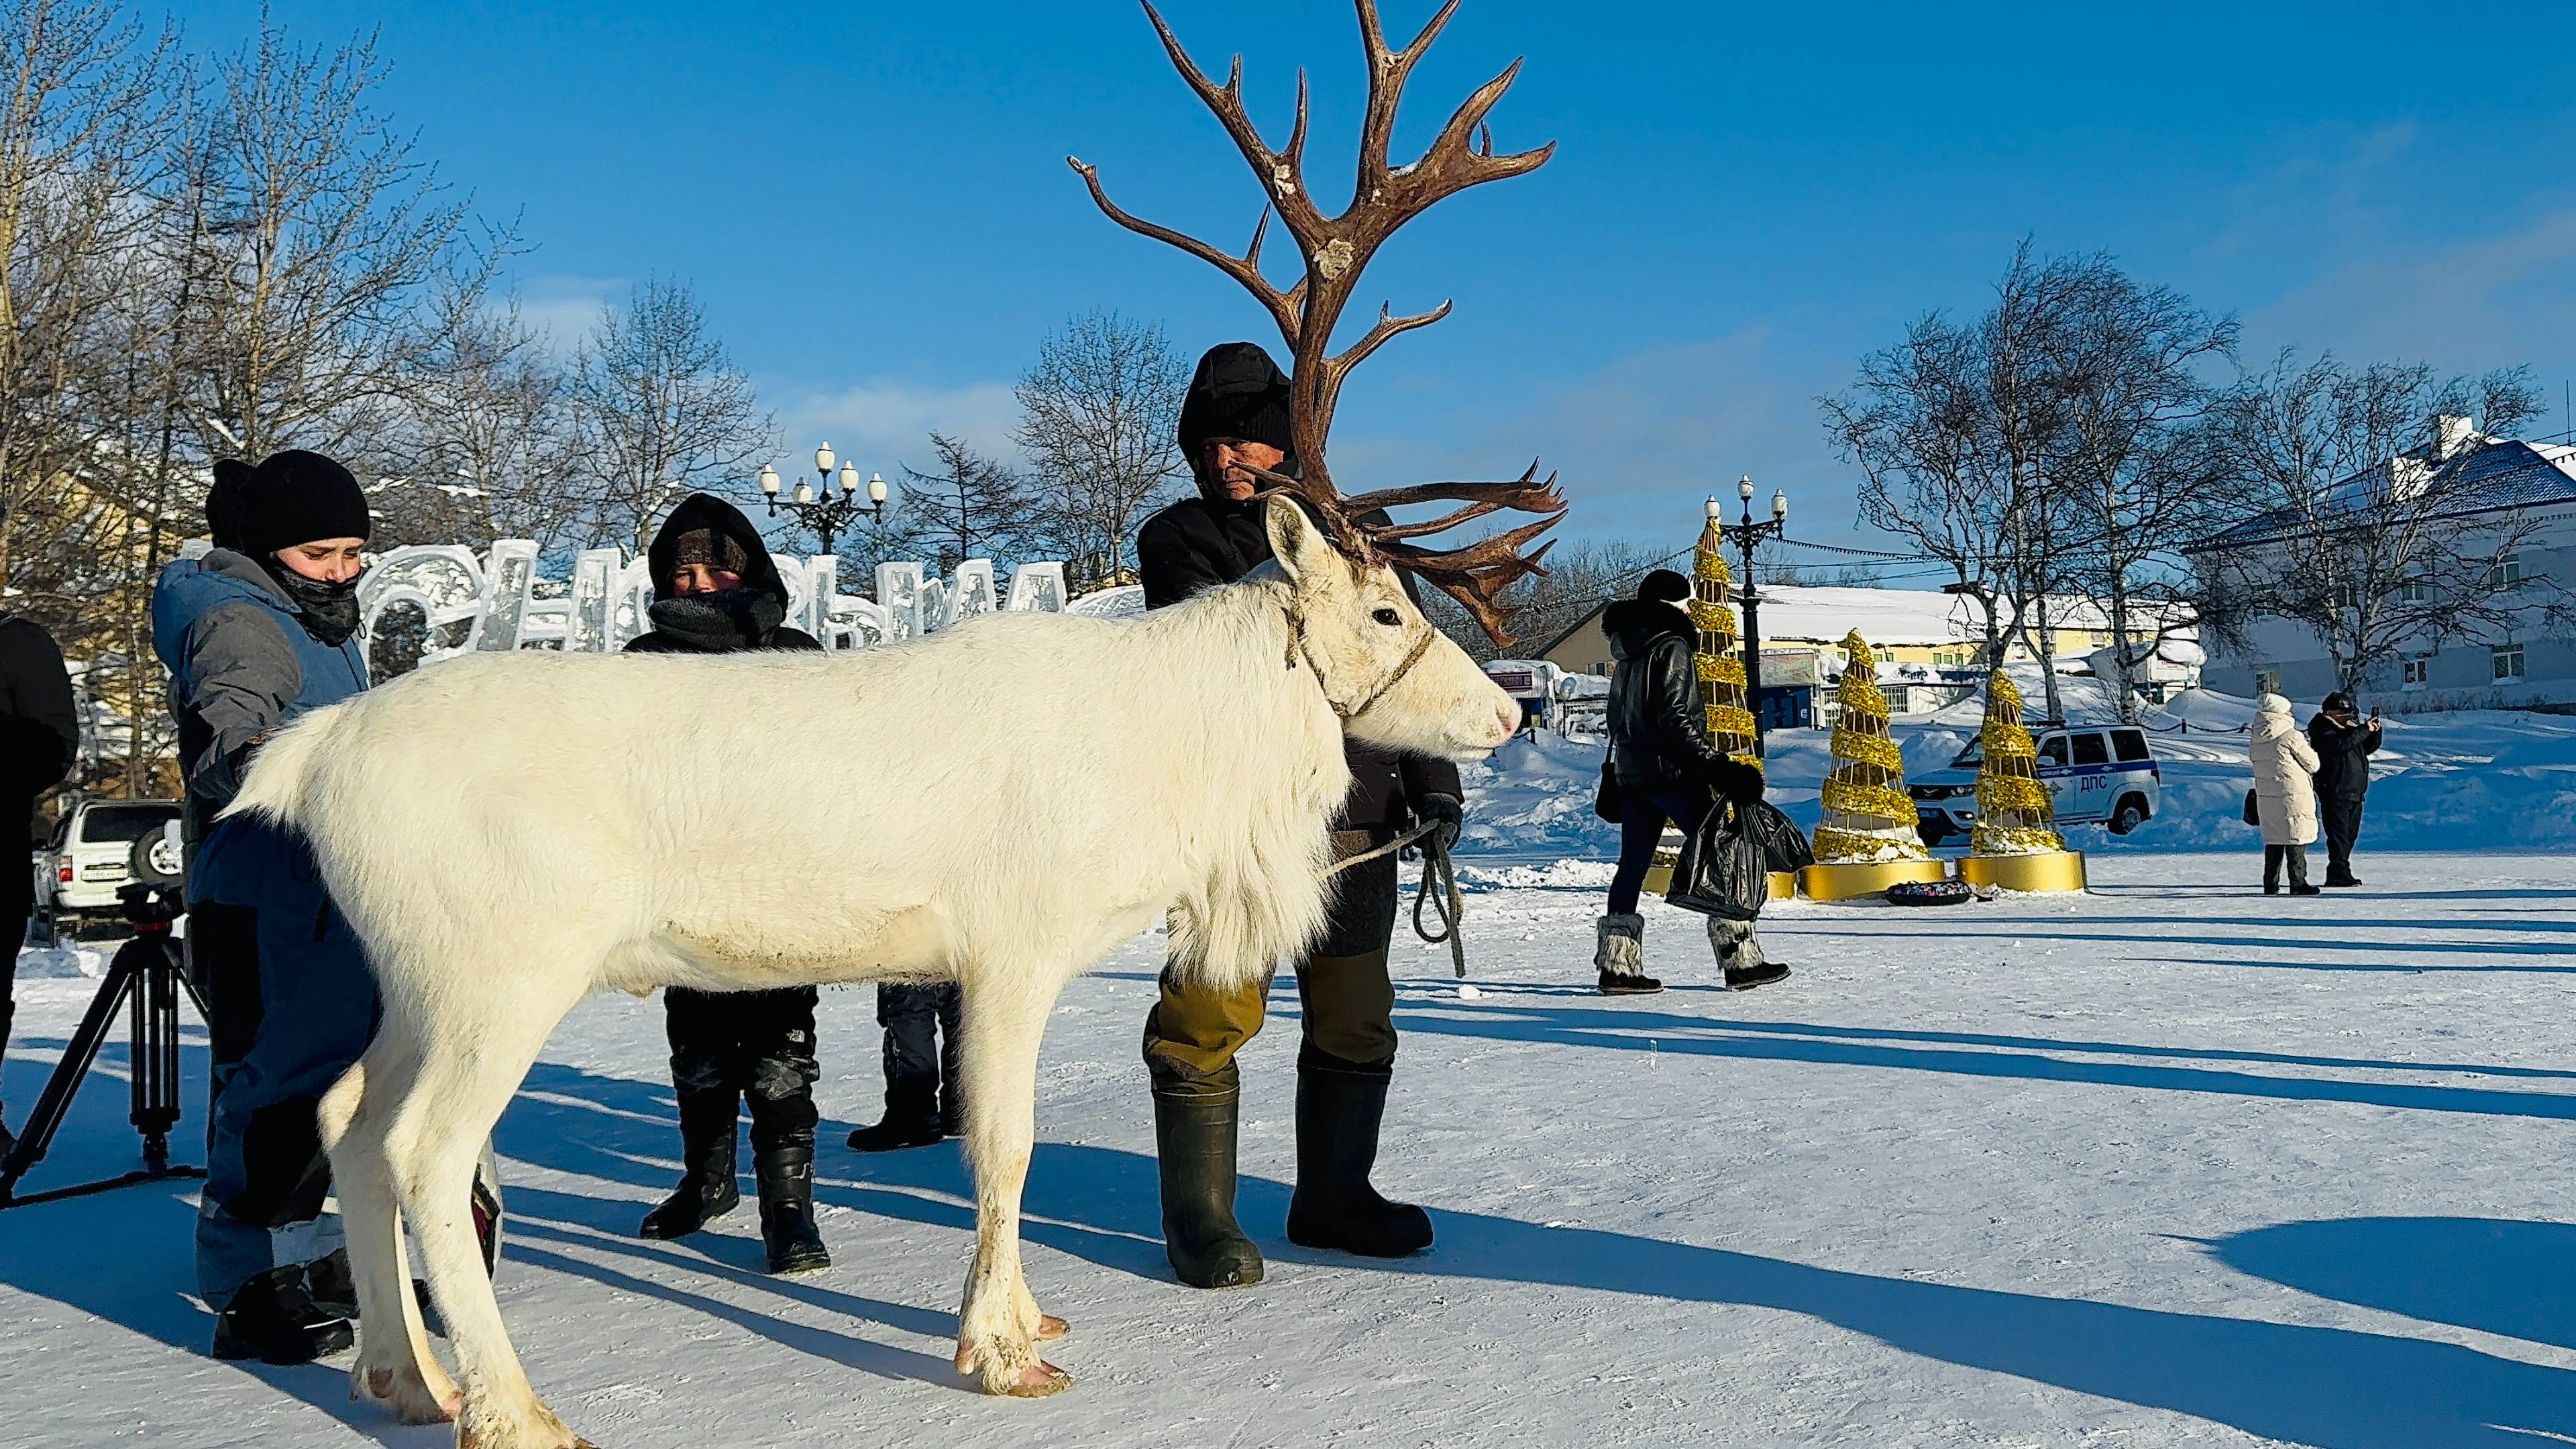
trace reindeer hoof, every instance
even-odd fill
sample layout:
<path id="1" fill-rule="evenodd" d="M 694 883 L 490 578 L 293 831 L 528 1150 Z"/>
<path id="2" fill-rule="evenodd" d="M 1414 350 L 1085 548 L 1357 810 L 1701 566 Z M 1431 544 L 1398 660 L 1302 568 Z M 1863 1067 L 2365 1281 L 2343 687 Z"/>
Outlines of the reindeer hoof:
<path id="1" fill-rule="evenodd" d="M 1050 1364 L 1041 1361 L 1022 1370 L 1014 1381 L 1000 1388 L 999 1392 L 1007 1396 L 1032 1399 L 1051 1396 L 1071 1388 L 1075 1381 L 1070 1374 Z"/>
<path id="2" fill-rule="evenodd" d="M 404 1368 L 368 1368 L 353 1376 L 352 1399 L 362 1398 L 385 1406 L 405 1425 L 428 1425 L 454 1421 L 462 1407 L 462 1393 L 451 1386 L 442 1391 L 430 1388 L 417 1366 Z"/>
<path id="3" fill-rule="evenodd" d="M 1039 1325 L 1031 1336 L 1035 1342 L 1051 1342 L 1064 1338 L 1069 1332 L 1069 1322 L 1052 1315 L 1041 1315 Z"/>

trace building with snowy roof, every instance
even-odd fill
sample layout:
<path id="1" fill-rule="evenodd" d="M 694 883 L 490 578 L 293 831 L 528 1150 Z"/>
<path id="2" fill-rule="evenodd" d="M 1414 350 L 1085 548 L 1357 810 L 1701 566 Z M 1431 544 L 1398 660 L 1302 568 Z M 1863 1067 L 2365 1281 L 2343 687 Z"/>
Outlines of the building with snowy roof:
<path id="1" fill-rule="evenodd" d="M 1879 660 L 1879 678 L 1898 714 L 1936 708 L 1974 689 L 1990 668 L 1983 610 L 1969 597 L 1932 591 L 1850 587 L 1763 585 L 1758 595 L 1764 684 L 1769 687 L 1817 687 L 1839 679 L 1844 664 L 1843 640 L 1857 629 Z M 2058 668 L 2066 672 L 2085 672 L 2093 656 L 2114 642 L 2106 608 L 2088 597 L 2052 595 L 2033 618 L 2045 617 Z M 1595 606 L 1533 655 L 1571 674 L 1607 675 L 1612 667 L 1608 642 L 1599 625 L 1606 603 Z M 2131 633 L 2140 644 L 2153 640 L 2162 615 L 2139 606 Z M 2030 662 L 2037 658 L 2028 641 L 2016 635 L 2005 642 L 2004 662 Z"/>
<path id="2" fill-rule="evenodd" d="M 2576 699 L 2576 640 L 2549 615 L 2576 587 L 2576 443 L 2497 438 L 2478 434 L 2465 416 L 2435 417 L 2428 440 L 2371 469 L 2343 478 L 2324 491 L 2320 506 L 2329 524 L 2348 515 L 2358 530 L 2391 494 L 2439 496 L 2438 518 L 2467 525 L 2455 547 L 2472 550 L 2491 578 L 2528 592 L 2530 606 L 2512 611 L 2512 626 L 2413 641 L 2392 658 L 2366 672 L 2359 688 L 2397 708 L 2487 707 Z M 2334 664 L 2311 628 L 2290 618 L 2267 616 L 2253 620 L 2241 642 L 2211 641 L 2205 677 L 2208 687 L 2234 693 L 2276 692 L 2311 702 L 2341 687 Z M 2314 525 L 2285 508 L 2242 521 L 2189 550 L 2207 577 L 2221 557 L 2288 553 L 2291 540 Z M 2433 584 L 2410 579 L 2394 586 L 2414 599 Z"/>

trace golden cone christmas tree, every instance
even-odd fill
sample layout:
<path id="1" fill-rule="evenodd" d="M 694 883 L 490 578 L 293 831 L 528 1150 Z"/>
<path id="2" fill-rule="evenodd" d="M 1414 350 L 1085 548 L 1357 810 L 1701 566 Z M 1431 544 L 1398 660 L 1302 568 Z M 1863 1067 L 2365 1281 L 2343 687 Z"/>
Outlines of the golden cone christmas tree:
<path id="1" fill-rule="evenodd" d="M 1732 577 L 1721 552 L 1722 539 L 1714 516 L 1705 526 L 1695 556 L 1695 596 L 1687 611 L 1699 637 L 1693 660 L 1702 690 L 1708 729 L 1714 747 L 1743 763 L 1759 767 L 1762 762 L 1752 754 L 1755 721 L 1746 706 L 1746 671 L 1738 652 L 1733 615 L 1729 607 Z"/>
<path id="2" fill-rule="evenodd" d="M 2054 826 L 2052 796 L 2037 774 L 2034 738 L 2021 723 L 2023 699 L 2005 672 L 1998 670 L 1990 677 L 1986 716 L 1980 736 L 1983 756 L 1976 789 L 1978 813 L 1971 837 L 1971 853 L 1982 856 L 2027 855 L 2065 851 L 2064 841 Z"/>
<path id="3" fill-rule="evenodd" d="M 1890 706 L 1876 679 L 1877 658 L 1856 629 L 1843 641 L 1847 660 L 1837 692 L 1839 711 L 1829 744 L 1834 763 L 1821 789 L 1823 815 L 1814 836 L 1814 853 L 1821 863 L 1853 863 L 1930 859 L 1916 826 L 1916 811 L 1904 785 L 1902 756 L 1889 734 Z"/>

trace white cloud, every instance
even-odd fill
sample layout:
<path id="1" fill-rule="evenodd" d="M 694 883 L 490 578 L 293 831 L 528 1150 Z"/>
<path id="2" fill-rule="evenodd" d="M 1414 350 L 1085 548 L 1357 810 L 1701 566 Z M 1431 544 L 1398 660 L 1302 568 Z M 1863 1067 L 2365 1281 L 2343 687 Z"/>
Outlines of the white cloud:
<path id="1" fill-rule="evenodd" d="M 550 275 L 523 279 L 513 293 L 522 321 L 544 339 L 548 351 L 559 357 L 568 356 L 578 342 L 593 328 L 603 308 L 623 297 L 630 286 L 624 279 Z"/>
<path id="2" fill-rule="evenodd" d="M 789 457 L 808 463 L 815 443 L 829 441 L 837 453 L 863 469 L 897 479 L 899 465 L 928 466 L 928 435 L 933 431 L 962 438 L 979 451 L 1015 461 L 1019 457 L 1009 438 L 1018 413 L 1009 383 L 981 382 L 946 389 L 881 378 L 833 391 L 789 394 L 777 403 L 781 439 Z"/>

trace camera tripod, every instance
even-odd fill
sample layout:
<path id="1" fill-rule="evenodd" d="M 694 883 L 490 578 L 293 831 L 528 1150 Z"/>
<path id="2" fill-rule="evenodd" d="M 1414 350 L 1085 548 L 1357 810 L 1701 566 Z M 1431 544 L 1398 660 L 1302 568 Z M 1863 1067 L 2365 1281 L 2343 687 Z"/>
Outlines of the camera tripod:
<path id="1" fill-rule="evenodd" d="M 118 951 L 61 1060 L 42 1091 L 16 1145 L 0 1163 L 0 1209 L 83 1195 L 146 1182 L 204 1177 L 204 1168 L 171 1164 L 167 1133 L 181 1118 L 178 1004 L 183 992 L 204 1021 L 205 1002 L 187 976 L 171 926 L 183 912 L 177 884 L 133 884 L 120 889 L 135 934 Z M 129 1020 L 131 1121 L 143 1139 L 143 1168 L 115 1178 L 24 1195 L 14 1192 L 17 1184 L 46 1154 L 120 1007 Z"/>

